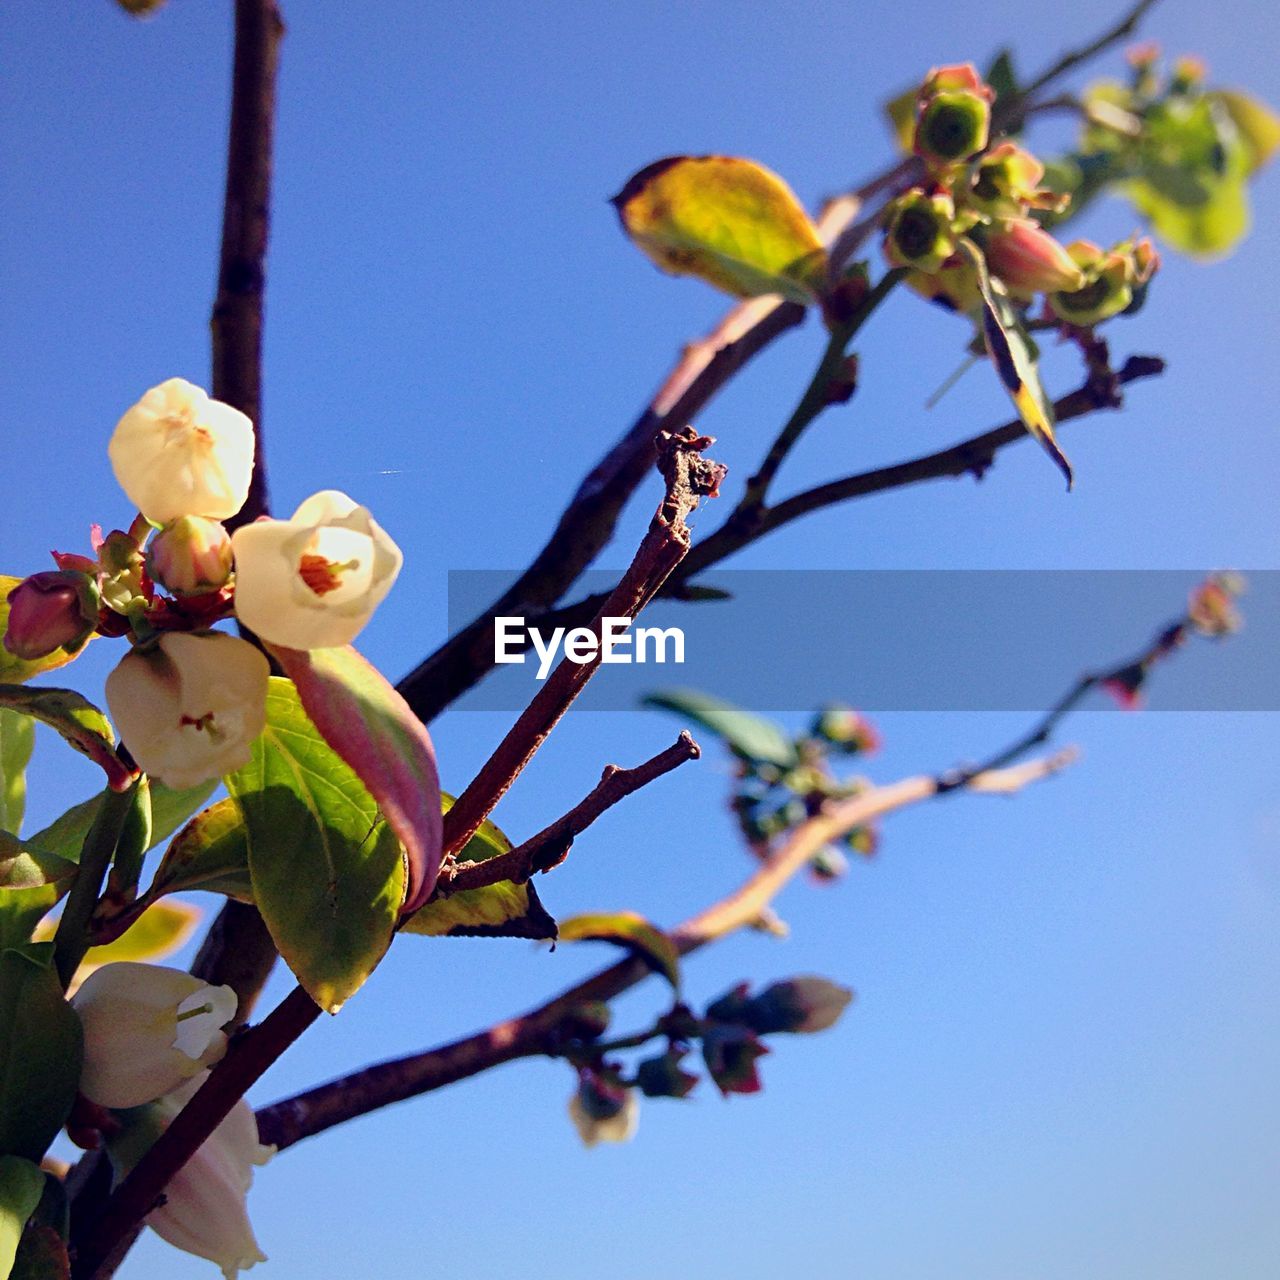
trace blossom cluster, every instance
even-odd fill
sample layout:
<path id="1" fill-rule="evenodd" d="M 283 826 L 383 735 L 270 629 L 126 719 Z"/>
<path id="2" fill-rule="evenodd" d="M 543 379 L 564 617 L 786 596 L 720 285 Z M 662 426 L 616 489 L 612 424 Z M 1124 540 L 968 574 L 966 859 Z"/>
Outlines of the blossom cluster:
<path id="1" fill-rule="evenodd" d="M 123 740 L 139 767 L 169 786 L 187 788 L 242 767 L 263 728 L 269 664 L 259 647 L 211 627 L 231 617 L 270 646 L 304 650 L 347 645 L 358 635 L 394 582 L 402 564 L 401 551 L 365 508 L 335 489 L 312 495 L 286 521 L 263 517 L 229 532 L 224 523 L 242 512 L 254 472 L 255 430 L 247 415 L 176 377 L 151 389 L 118 420 L 108 450 L 115 477 L 140 514 L 127 531 L 92 532 L 93 557 L 55 552 L 56 569 L 27 578 L 10 593 L 5 647 L 18 658 L 37 661 L 57 652 L 75 653 L 92 635 L 129 636 L 132 648 L 106 680 L 107 701 Z"/>
<path id="2" fill-rule="evenodd" d="M 992 108 L 996 94 L 970 63 L 933 69 L 916 98 L 913 145 L 925 171 L 923 179 L 891 203 L 885 211 L 885 255 L 893 265 L 908 269 L 907 283 L 925 297 L 961 312 L 972 312 L 982 303 L 977 267 L 961 247 L 964 242 L 980 251 L 988 270 L 1016 301 L 1028 303 L 1042 293 L 1053 319 L 1083 329 L 1115 315 L 1132 305 L 1160 263 L 1149 239 L 1126 241 L 1107 250 L 1083 239 L 1064 246 L 1040 225 L 1044 217 L 1062 213 L 1071 198 L 1044 187 L 1045 168 L 1039 159 L 1010 139 L 992 143 Z"/>
<path id="3" fill-rule="evenodd" d="M 114 962 L 90 973 L 71 1000 L 83 1028 L 84 1056 L 80 1085 L 86 1119 L 75 1133 L 86 1146 L 103 1141 L 119 1176 L 128 1172 L 205 1082 L 210 1068 L 224 1056 L 228 1042 L 224 1029 L 234 1019 L 238 998 L 229 986 L 212 986 L 182 971 L 142 963 Z M 164 1239 L 179 1248 L 219 1264 L 228 1279 L 265 1258 L 254 1237 L 245 1206 L 254 1168 L 265 1163 L 275 1149 L 260 1145 L 253 1110 L 241 1099 L 166 1187 L 164 1201 L 145 1221 Z"/>

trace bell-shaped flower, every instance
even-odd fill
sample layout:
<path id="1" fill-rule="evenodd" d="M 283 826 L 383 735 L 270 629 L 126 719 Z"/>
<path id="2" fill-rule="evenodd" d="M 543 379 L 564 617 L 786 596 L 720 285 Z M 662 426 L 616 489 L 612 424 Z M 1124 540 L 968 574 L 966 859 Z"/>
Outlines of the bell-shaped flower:
<path id="1" fill-rule="evenodd" d="M 269 643 L 300 650 L 348 645 L 356 637 L 393 584 L 403 562 L 402 552 L 365 509 L 340 491 L 322 491 L 303 502 L 289 521 L 262 520 L 238 529 L 231 538 L 235 561 L 235 610 L 240 622 Z"/>
<path id="2" fill-rule="evenodd" d="M 1159 264 L 1159 258 L 1149 241 L 1124 242 L 1106 251 L 1090 241 L 1078 240 L 1067 246 L 1067 252 L 1081 269 L 1083 283 L 1073 290 L 1053 292 L 1048 297 L 1049 306 L 1057 317 L 1067 323 L 1080 327 L 1089 327 L 1123 312 L 1134 303 L 1134 286 L 1146 286 Z"/>
<path id="3" fill-rule="evenodd" d="M 52 570 L 34 574 L 20 582 L 8 595 L 9 612 L 3 643 L 8 651 L 23 660 L 35 660 L 48 656 L 60 648 L 74 649 L 87 639 L 96 626 L 99 595 L 95 580 L 84 573 L 71 570 Z"/>
<path id="4" fill-rule="evenodd" d="M 147 553 L 147 568 L 152 579 L 175 595 L 198 595 L 217 590 L 227 583 L 231 575 L 232 559 L 230 536 L 219 522 L 196 516 L 183 516 L 165 526 L 150 543 Z"/>
<path id="5" fill-rule="evenodd" d="M 584 1069 L 579 1072 L 579 1086 L 569 1103 L 569 1114 L 584 1145 L 591 1148 L 601 1142 L 622 1143 L 630 1140 L 638 1129 L 639 1103 L 634 1090 L 622 1085 L 605 1073 Z"/>
<path id="6" fill-rule="evenodd" d="M 252 1182 L 254 1167 L 267 1163 L 276 1149 L 260 1144 L 254 1111 L 242 1098 L 165 1187 L 164 1203 L 144 1220 L 163 1239 L 179 1249 L 218 1264 L 227 1280 L 266 1259 L 256 1240 L 247 1213 L 246 1198 Z M 203 1084 L 209 1073 L 203 1072 L 142 1113 L 134 1113 L 124 1131 L 107 1142 L 113 1164 L 121 1174 L 128 1172 Z"/>
<path id="7" fill-rule="evenodd" d="M 916 187 L 891 203 L 886 210 L 885 237 L 885 255 L 893 265 L 929 274 L 937 271 L 957 250 L 957 239 L 954 226 L 956 211 L 951 196 L 943 192 L 930 194 Z"/>
<path id="8" fill-rule="evenodd" d="M 202 389 L 182 379 L 172 378 L 152 389 L 119 420 L 108 447 L 114 475 L 129 498 L 148 519 L 160 525 L 182 516 L 192 515 L 221 520 L 237 513 L 245 502 L 252 476 L 255 446 L 253 424 L 237 409 L 210 398 Z"/>
<path id="9" fill-rule="evenodd" d="M 187 788 L 236 770 L 249 761 L 252 745 L 265 728 L 265 701 L 270 668 L 264 655 L 250 643 L 228 634 L 163 633 L 154 649 L 131 651 L 106 679 L 106 695 L 109 708 L 124 743 L 140 767 L 154 778 L 175 789 Z"/>
<path id="10" fill-rule="evenodd" d="M 131 1108 L 154 1101 L 178 1087 L 222 1057 L 228 1043 L 222 1029 L 234 1017 L 238 998 L 229 986 L 212 986 L 184 971 L 136 962 L 113 962 L 90 973 L 72 999 L 84 1033 L 84 1059 L 79 1091 L 92 1102 L 111 1108 Z"/>
<path id="11" fill-rule="evenodd" d="M 985 254 L 989 270 L 1009 287 L 1014 296 L 1028 298 L 1038 292 L 1071 291 L 1080 288 L 1085 282 L 1084 272 L 1064 247 L 1032 219 L 1012 219 L 992 230 L 986 241 Z"/>

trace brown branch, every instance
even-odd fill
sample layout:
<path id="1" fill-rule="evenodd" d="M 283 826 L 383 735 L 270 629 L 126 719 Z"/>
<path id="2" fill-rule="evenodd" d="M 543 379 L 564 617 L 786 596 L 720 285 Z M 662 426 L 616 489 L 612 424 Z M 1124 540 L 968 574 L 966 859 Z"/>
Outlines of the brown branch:
<path id="1" fill-rule="evenodd" d="M 590 826 L 600 815 L 623 799 L 684 763 L 699 758 L 701 749 L 687 732 L 682 732 L 673 745 L 644 763 L 629 770 L 608 764 L 595 788 L 573 809 L 540 832 L 505 854 L 484 861 L 459 863 L 442 870 L 433 898 L 443 898 L 460 891 L 483 887 L 505 881 L 523 883 L 537 873 L 548 871 L 563 862 L 575 838 Z"/>
<path id="2" fill-rule="evenodd" d="M 844 477 L 801 492 L 757 513 L 750 524 L 736 524 L 731 520 L 699 543 L 674 576 L 666 594 L 678 597 L 682 588 L 692 577 L 767 534 L 803 516 L 837 504 L 931 480 L 969 475 L 981 478 L 993 464 L 999 451 L 1030 437 L 1020 419 L 1011 421 L 950 447 L 893 465 Z M 1166 366 L 1158 357 L 1132 356 L 1115 374 L 1101 379 L 1091 378 L 1074 392 L 1055 401 L 1054 410 L 1059 425 L 1088 415 L 1098 410 L 1121 407 L 1120 386 L 1161 374 Z"/>
<path id="3" fill-rule="evenodd" d="M 244 1032 L 233 1041 L 224 1059 L 211 1071 L 209 1078 L 112 1194 L 101 1214 L 78 1216 L 80 1231 L 73 1239 L 73 1277 L 77 1280 L 92 1280 L 119 1245 L 159 1203 L 165 1187 L 244 1094 L 321 1013 L 301 988 L 295 988 L 261 1024 Z"/>
<path id="4" fill-rule="evenodd" d="M 650 967 L 634 956 L 617 962 L 526 1014 L 427 1052 L 377 1064 L 258 1111 L 260 1140 L 283 1148 L 371 1111 L 436 1089 L 515 1059 L 556 1051 L 560 1026 L 586 1003 L 611 1000 L 653 974 Z M 797 827 L 779 849 L 735 893 L 677 927 L 670 935 L 684 955 L 756 920 L 779 890 L 827 843 L 851 829 L 936 795 L 939 780 L 923 775 L 869 790 L 836 804 Z M 1065 754 L 1039 763 L 1039 768 L 1020 767 L 1013 777 L 990 776 L 973 781 L 994 791 L 1027 784 L 1057 771 L 1068 762 Z"/>
<path id="5" fill-rule="evenodd" d="M 212 396 L 245 412 L 255 426 L 255 458 L 248 498 L 240 511 L 225 523 L 232 530 L 268 513 L 268 487 L 262 419 L 262 362 L 266 251 L 268 247 L 278 60 L 284 28 L 276 0 L 235 0 L 235 29 L 230 116 L 221 243 L 216 294 L 211 316 Z M 192 973 L 211 983 L 232 985 L 239 999 L 237 1020 L 247 1021 L 278 956 L 256 907 L 227 902 L 209 931 L 192 966 Z"/>
<path id="6" fill-rule="evenodd" d="M 725 468 L 702 457 L 700 452 L 714 442 L 688 429 L 664 434 L 658 461 L 668 488 L 628 570 L 604 602 L 590 626 L 597 640 L 594 656 L 582 663 L 563 659 L 444 818 L 444 853 L 447 857 L 460 851 L 513 783 L 597 669 L 604 649 L 600 642 L 604 618 L 635 618 L 655 595 L 689 549 L 690 541 L 686 520 L 703 496 L 716 496 Z"/>

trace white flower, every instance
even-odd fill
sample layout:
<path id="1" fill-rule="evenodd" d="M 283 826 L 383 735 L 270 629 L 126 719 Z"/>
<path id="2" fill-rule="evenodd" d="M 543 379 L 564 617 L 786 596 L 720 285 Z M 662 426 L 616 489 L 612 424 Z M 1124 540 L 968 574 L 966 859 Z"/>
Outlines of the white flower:
<path id="1" fill-rule="evenodd" d="M 575 1092 L 569 1103 L 569 1114 L 584 1145 L 590 1148 L 601 1142 L 612 1143 L 624 1143 L 633 1138 L 637 1130 L 639 1117 L 639 1101 L 633 1089 L 625 1089 L 615 1107 L 601 1106 L 599 1098 L 593 1098 L 591 1105 L 583 1099 L 583 1091 Z M 612 1114 L 593 1114 L 601 1111 L 610 1111 Z"/>
<path id="2" fill-rule="evenodd" d="M 253 743 L 265 727 L 265 700 L 270 667 L 262 653 L 251 644 L 231 635 L 170 632 L 161 636 L 156 649 L 130 652 L 106 679 L 107 702 L 124 743 L 142 769 L 171 788 L 182 789 L 238 769 L 249 761 Z"/>
<path id="3" fill-rule="evenodd" d="M 300 650 L 348 645 L 361 630 L 394 582 L 403 561 L 401 551 L 364 508 L 339 491 L 328 490 L 307 498 L 288 521 L 262 520 L 238 529 L 231 538 L 235 560 L 235 612 L 242 623 L 269 643 Z"/>
<path id="4" fill-rule="evenodd" d="M 234 515 L 245 503 L 252 477 L 255 443 L 252 423 L 242 412 L 209 397 L 205 391 L 182 379 L 173 378 L 153 388 L 118 421 L 109 445 L 109 456 L 117 481 L 142 514 L 159 525 L 188 514 L 218 520 Z"/>
<path id="5" fill-rule="evenodd" d="M 226 1037 L 221 1028 L 234 1017 L 238 998 L 229 986 L 214 987 L 180 970 L 134 962 L 113 962 L 91 973 L 71 1000 L 84 1031 L 84 1058 L 79 1092 L 94 1103 L 111 1108 L 133 1108 L 160 1098 L 220 1059 L 226 1048 Z"/>
<path id="6" fill-rule="evenodd" d="M 218 1264 L 227 1280 L 266 1258 L 255 1239 L 247 1213 L 246 1197 L 252 1182 L 254 1167 L 265 1164 L 276 1150 L 259 1142 L 255 1115 L 242 1098 L 165 1187 L 165 1202 L 144 1220 L 161 1238 L 180 1249 Z M 204 1072 L 163 1098 L 125 1132 L 108 1142 L 113 1162 L 121 1172 L 127 1172 L 204 1083 L 208 1073 Z"/>

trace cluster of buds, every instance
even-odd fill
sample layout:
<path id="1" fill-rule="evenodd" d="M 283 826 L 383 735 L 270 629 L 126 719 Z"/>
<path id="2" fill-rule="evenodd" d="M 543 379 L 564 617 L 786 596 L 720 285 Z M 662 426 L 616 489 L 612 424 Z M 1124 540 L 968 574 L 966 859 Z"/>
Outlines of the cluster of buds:
<path id="1" fill-rule="evenodd" d="M 84 1056 L 77 1113 L 96 1117 L 93 1126 L 82 1124 L 76 1135 L 83 1145 L 95 1145 L 104 1138 L 117 1175 L 124 1177 L 196 1092 L 227 1048 L 225 1028 L 236 1015 L 237 998 L 229 986 L 212 986 L 184 972 L 142 963 L 120 962 L 105 965 L 88 976 L 71 1001 L 83 1028 Z M 265 1163 L 274 1150 L 259 1144 L 253 1110 L 241 1099 L 166 1187 L 164 1202 L 145 1221 L 171 1245 L 216 1262 L 228 1278 L 264 1259 L 247 1218 L 246 1201 L 254 1167 Z"/>
<path id="2" fill-rule="evenodd" d="M 925 297 L 957 311 L 972 312 L 982 301 L 975 267 L 961 249 L 962 240 L 982 251 L 989 272 L 1016 301 L 1027 302 L 1044 293 L 1057 318 L 1072 325 L 1090 325 L 1126 309 L 1134 299 L 1134 289 L 1147 283 L 1159 262 L 1149 243 L 1122 245 L 1106 254 L 1084 241 L 1065 247 L 1042 227 L 1037 215 L 1061 213 L 1070 199 L 1043 186 L 1045 167 L 1036 157 L 1009 139 L 991 144 L 991 110 L 994 94 L 970 63 L 936 69 L 925 79 L 915 103 L 914 149 L 926 169 L 924 179 L 889 204 L 884 214 L 885 254 L 892 265 L 908 270 L 907 283 Z"/>
<path id="3" fill-rule="evenodd" d="M 4 644 L 16 657 L 36 661 L 62 650 L 72 655 L 94 634 L 130 637 L 133 648 L 107 680 L 107 700 L 123 741 L 140 768 L 171 787 L 189 787 L 242 767 L 263 727 L 269 664 L 259 649 L 242 639 L 209 629 L 232 616 L 268 644 L 302 650 L 348 645 L 358 635 L 394 582 L 402 563 L 401 551 L 366 510 L 340 491 L 324 491 L 306 500 L 289 520 L 260 519 L 229 532 L 223 523 L 240 513 L 251 488 L 255 448 L 253 425 L 245 415 L 177 377 L 149 390 L 119 421 L 109 443 L 109 455 L 116 479 L 140 513 L 127 531 L 92 532 L 93 557 L 55 552 L 58 569 L 28 577 L 11 592 Z"/>
<path id="4" fill-rule="evenodd" d="M 637 1131 L 639 1111 L 638 1093 L 650 1098 L 686 1099 L 700 1078 L 682 1064 L 699 1041 L 704 1068 L 722 1095 L 759 1093 L 763 1088 L 757 1061 L 771 1051 L 761 1038 L 772 1034 L 809 1034 L 826 1030 L 836 1023 L 854 996 L 850 990 L 821 977 L 807 976 L 775 982 L 753 996 L 747 983 L 739 984 L 708 1006 L 702 1018 L 680 1003 L 662 1017 L 651 1032 L 619 1042 L 614 1047 L 632 1046 L 658 1034 L 667 1036 L 666 1051 L 638 1062 L 634 1074 L 628 1077 L 622 1064 L 604 1056 L 609 1046 L 588 1042 L 568 1054 L 577 1059 L 577 1086 L 569 1104 L 569 1114 L 585 1146 L 628 1141 Z"/>
<path id="5" fill-rule="evenodd" d="M 1142 706 L 1144 688 L 1153 668 L 1185 644 L 1191 632 L 1213 639 L 1221 639 L 1239 630 L 1243 622 L 1234 601 L 1246 590 L 1243 578 L 1234 572 L 1215 573 L 1191 591 L 1185 616 L 1162 630 L 1147 650 L 1136 659 L 1100 677 L 1098 683 L 1122 708 L 1131 710 Z"/>
<path id="6" fill-rule="evenodd" d="M 880 747 L 880 736 L 874 725 L 862 714 L 850 708 L 833 704 L 817 713 L 808 732 L 795 738 L 797 763 L 791 768 L 739 756 L 736 788 L 729 804 L 747 845 L 762 857 L 793 829 L 819 812 L 826 803 L 855 795 L 868 785 L 863 777 L 837 778 L 827 763 L 832 755 L 850 756 L 874 753 Z M 840 846 L 830 845 L 814 856 L 809 867 L 817 880 L 824 882 L 839 878 L 848 868 L 844 847 L 867 857 L 876 850 L 876 833 L 872 827 L 858 827 L 843 839 Z"/>

